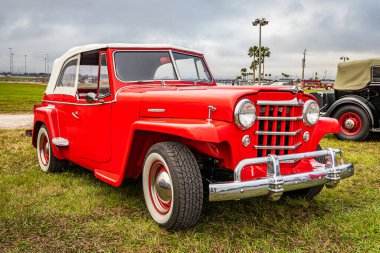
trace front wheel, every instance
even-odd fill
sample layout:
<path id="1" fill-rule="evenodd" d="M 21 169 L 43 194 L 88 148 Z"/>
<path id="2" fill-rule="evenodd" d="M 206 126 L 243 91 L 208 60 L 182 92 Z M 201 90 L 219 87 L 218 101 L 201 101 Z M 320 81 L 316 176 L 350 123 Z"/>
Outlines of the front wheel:
<path id="1" fill-rule="evenodd" d="M 322 190 L 324 187 L 323 183 L 322 185 L 318 185 L 313 187 L 297 190 L 284 193 L 284 195 L 291 198 L 311 200 L 315 198 Z M 326 162 L 325 158 L 323 157 L 318 157 L 314 159 L 317 161 L 317 162 L 325 164 Z M 321 146 L 319 144 L 317 147 L 317 151 L 322 150 Z"/>
<path id="2" fill-rule="evenodd" d="M 339 139 L 343 140 L 362 141 L 366 139 L 369 134 L 370 122 L 367 115 L 365 111 L 359 107 L 351 105 L 343 106 L 336 111 L 333 116 L 335 118 L 339 121 L 341 128 L 339 133 L 334 135 Z"/>
<path id="3" fill-rule="evenodd" d="M 160 226 L 169 230 L 176 230 L 185 229 L 195 225 L 199 218 L 201 213 L 203 202 L 203 191 L 202 180 L 198 164 L 190 149 L 180 143 L 172 142 L 162 142 L 153 145 L 148 151 L 145 158 L 142 175 L 142 181 L 144 196 L 147 208 L 151 216 Z"/>

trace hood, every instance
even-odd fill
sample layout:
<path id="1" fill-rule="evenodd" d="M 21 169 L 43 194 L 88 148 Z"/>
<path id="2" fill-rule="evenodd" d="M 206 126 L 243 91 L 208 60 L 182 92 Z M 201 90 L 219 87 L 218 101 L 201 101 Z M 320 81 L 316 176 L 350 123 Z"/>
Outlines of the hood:
<path id="1" fill-rule="evenodd" d="M 119 95 L 130 93 L 141 93 L 140 117 L 147 117 L 171 118 L 194 119 L 208 119 L 209 105 L 217 108 L 212 114 L 212 120 L 233 121 L 233 111 L 237 102 L 240 98 L 255 95 L 262 91 L 284 91 L 288 92 L 293 89 L 289 87 L 273 88 L 260 86 L 230 87 L 217 86 L 209 87 L 203 86 L 177 87 L 137 86 L 132 86 L 122 90 Z"/>

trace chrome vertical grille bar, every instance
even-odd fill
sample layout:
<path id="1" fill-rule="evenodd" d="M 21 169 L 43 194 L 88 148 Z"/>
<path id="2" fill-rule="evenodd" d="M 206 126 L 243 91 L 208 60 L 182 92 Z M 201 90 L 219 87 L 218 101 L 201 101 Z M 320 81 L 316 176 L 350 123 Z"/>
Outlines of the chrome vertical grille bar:
<path id="1" fill-rule="evenodd" d="M 303 102 L 295 98 L 288 101 L 269 101 L 259 100 L 257 103 L 258 118 L 257 128 L 255 132 L 257 136 L 257 144 L 253 146 L 257 151 L 258 157 L 263 157 L 270 154 L 283 155 L 295 153 L 295 150 L 302 144 L 300 136 L 302 132 L 302 108 Z"/>

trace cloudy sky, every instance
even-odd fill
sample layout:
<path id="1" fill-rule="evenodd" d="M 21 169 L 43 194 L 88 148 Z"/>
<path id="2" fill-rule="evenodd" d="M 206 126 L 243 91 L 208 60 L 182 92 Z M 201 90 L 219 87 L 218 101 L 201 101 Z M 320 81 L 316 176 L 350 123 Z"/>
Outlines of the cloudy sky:
<path id="1" fill-rule="evenodd" d="M 258 45 L 258 29 L 250 24 L 256 17 L 266 17 L 269 21 L 269 25 L 263 28 L 262 44 L 270 48 L 272 55 L 266 62 L 266 72 L 275 76 L 285 72 L 296 78 L 301 76 L 301 66 L 302 52 L 306 47 L 307 51 L 305 76 L 310 77 L 316 71 L 321 79 L 326 72 L 327 77 L 334 77 L 340 56 L 348 56 L 351 60 L 372 57 L 380 57 L 380 4 L 379 0 L 347 0 L 343 1 L 333 0 L 265 0 L 260 1 L 252 0 L 190 0 L 185 1 L 151 0 L 109 0 L 105 1 L 73 0 L 1 0 L 0 17 L 0 71 L 9 71 L 9 47 L 14 49 L 14 70 L 24 72 L 24 55 L 27 54 L 27 71 L 44 72 L 44 57 L 48 53 L 51 62 L 71 47 L 91 43 L 123 42 L 132 43 L 167 43 L 197 49 L 203 51 L 215 76 L 220 78 L 235 77 L 243 67 L 249 67 L 250 60 L 246 53 L 250 45 Z"/>

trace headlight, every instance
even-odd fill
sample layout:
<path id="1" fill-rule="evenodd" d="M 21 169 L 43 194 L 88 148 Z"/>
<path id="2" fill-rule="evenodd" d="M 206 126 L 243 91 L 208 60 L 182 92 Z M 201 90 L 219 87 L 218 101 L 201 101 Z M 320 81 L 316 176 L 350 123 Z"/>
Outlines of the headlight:
<path id="1" fill-rule="evenodd" d="M 318 105 L 315 101 L 311 100 L 309 100 L 304 104 L 303 113 L 303 121 L 305 125 L 310 126 L 314 125 L 318 122 L 320 114 L 320 110 Z"/>
<path id="2" fill-rule="evenodd" d="M 234 112 L 234 116 L 235 122 L 238 127 L 243 130 L 250 128 L 254 123 L 256 118 L 256 109 L 254 104 L 248 99 L 243 99 L 238 102 L 238 103 L 235 108 Z"/>

